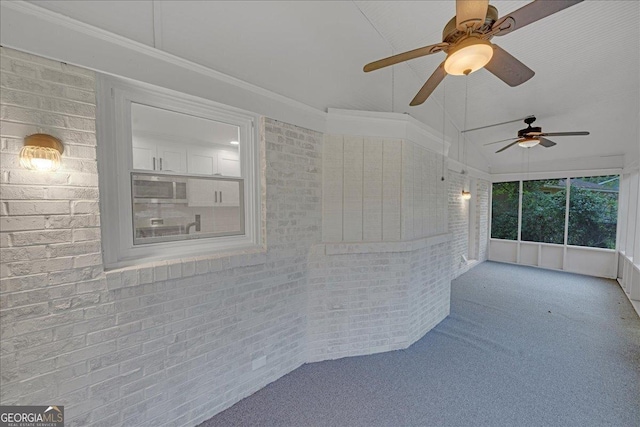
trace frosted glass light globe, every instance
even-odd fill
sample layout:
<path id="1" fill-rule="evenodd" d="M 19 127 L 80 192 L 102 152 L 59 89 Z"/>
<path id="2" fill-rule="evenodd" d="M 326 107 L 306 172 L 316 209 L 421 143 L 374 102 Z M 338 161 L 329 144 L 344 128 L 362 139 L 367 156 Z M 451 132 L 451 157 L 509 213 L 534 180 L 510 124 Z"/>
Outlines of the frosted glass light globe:
<path id="1" fill-rule="evenodd" d="M 464 75 L 472 73 L 485 66 L 491 59 L 493 55 L 493 49 L 490 42 L 476 37 L 469 37 L 461 42 L 451 50 L 449 52 L 444 65 L 445 71 L 451 75 Z"/>
<path id="2" fill-rule="evenodd" d="M 537 139 L 532 138 L 528 138 L 518 142 L 518 145 L 521 147 L 526 148 L 530 148 L 535 146 L 539 144 L 539 140 Z"/>

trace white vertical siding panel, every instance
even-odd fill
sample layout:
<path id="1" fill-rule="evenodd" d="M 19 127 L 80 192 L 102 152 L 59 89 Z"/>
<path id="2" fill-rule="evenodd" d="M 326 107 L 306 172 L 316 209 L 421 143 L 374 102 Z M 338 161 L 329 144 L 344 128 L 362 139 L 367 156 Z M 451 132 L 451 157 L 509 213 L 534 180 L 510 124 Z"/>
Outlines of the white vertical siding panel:
<path id="1" fill-rule="evenodd" d="M 363 241 L 382 241 L 382 193 L 383 157 L 382 153 L 383 143 L 382 139 L 365 139 L 364 143 L 363 188 Z"/>
<path id="2" fill-rule="evenodd" d="M 401 234 L 401 218 L 402 164 L 401 141 L 397 140 L 383 140 L 383 156 L 384 160 L 383 169 L 383 240 L 388 241 L 396 241 L 400 240 Z"/>
<path id="3" fill-rule="evenodd" d="M 324 139 L 323 162 L 324 173 L 323 174 L 323 213 L 322 217 L 323 225 L 323 241 L 328 242 L 339 242 L 343 240 L 342 232 L 343 226 L 343 151 L 343 136 L 326 135 Z"/>
<path id="4" fill-rule="evenodd" d="M 363 237 L 363 137 L 344 136 L 344 181 L 343 185 L 344 191 L 343 203 L 344 205 L 343 228 L 343 240 L 350 242 L 362 241 Z"/>
<path id="5" fill-rule="evenodd" d="M 424 183 L 423 176 L 423 166 L 421 153 L 422 149 L 418 147 L 414 147 L 414 154 L 412 159 L 414 171 L 414 234 L 415 238 L 419 238 L 423 236 L 424 210 L 424 204 L 422 188 Z"/>
<path id="6" fill-rule="evenodd" d="M 429 183 L 429 187 L 427 193 L 427 236 L 431 236 L 437 233 L 437 218 L 438 214 L 437 207 L 437 196 L 436 190 L 439 177 L 436 169 L 438 158 L 435 154 L 430 156 L 429 157 L 429 164 L 427 172 L 427 180 Z"/>
<path id="7" fill-rule="evenodd" d="M 403 141 L 402 144 L 402 174 L 403 178 L 402 185 L 402 232 L 402 240 L 410 240 L 414 239 L 414 227 L 413 223 L 414 219 L 414 188 L 414 171 L 412 159 L 413 160 L 414 146 L 411 142 Z"/>

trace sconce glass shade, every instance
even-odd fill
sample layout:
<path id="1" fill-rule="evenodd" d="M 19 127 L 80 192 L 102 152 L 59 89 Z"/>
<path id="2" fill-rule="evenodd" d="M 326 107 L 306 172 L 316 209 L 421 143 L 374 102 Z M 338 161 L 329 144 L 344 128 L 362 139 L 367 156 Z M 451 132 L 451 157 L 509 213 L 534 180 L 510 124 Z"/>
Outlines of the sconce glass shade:
<path id="1" fill-rule="evenodd" d="M 526 138 L 518 142 L 518 145 L 521 147 L 526 148 L 530 148 L 534 146 L 539 144 L 539 139 L 530 138 Z"/>
<path id="2" fill-rule="evenodd" d="M 470 200 L 471 198 L 471 193 L 468 191 L 463 190 L 462 193 L 462 199 L 465 200 Z"/>
<path id="3" fill-rule="evenodd" d="M 36 134 L 25 137 L 24 146 L 19 154 L 21 166 L 31 170 L 48 171 L 54 171 L 58 169 L 60 165 L 63 148 L 61 141 L 54 137 L 44 134 Z"/>
<path id="4" fill-rule="evenodd" d="M 491 60 L 493 53 L 492 45 L 489 41 L 475 37 L 469 37 L 450 50 L 444 64 L 445 71 L 451 75 L 463 75 L 473 73 L 486 65 Z"/>

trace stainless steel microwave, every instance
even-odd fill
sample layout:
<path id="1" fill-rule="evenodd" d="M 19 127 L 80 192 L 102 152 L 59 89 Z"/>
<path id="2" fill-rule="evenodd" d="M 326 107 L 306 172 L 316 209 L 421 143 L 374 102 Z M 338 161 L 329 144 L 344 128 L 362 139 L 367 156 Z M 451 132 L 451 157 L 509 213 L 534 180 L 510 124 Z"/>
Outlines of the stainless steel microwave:
<path id="1" fill-rule="evenodd" d="M 166 203 L 187 204 L 187 178 L 183 177 L 163 175 L 132 173 L 132 197 L 134 203 Z"/>

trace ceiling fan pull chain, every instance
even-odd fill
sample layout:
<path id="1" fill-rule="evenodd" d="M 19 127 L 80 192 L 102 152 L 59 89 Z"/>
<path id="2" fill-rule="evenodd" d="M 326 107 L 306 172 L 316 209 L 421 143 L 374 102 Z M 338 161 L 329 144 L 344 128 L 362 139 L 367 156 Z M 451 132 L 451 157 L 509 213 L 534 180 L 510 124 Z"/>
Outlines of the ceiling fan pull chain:
<path id="1" fill-rule="evenodd" d="M 463 129 L 467 129 L 467 119 L 468 97 L 468 82 L 469 76 L 467 73 L 465 76 L 465 99 L 464 118 Z M 466 161 L 467 157 L 466 148 L 466 136 L 462 134 L 463 152 L 463 164 L 466 168 Z"/>
<path id="2" fill-rule="evenodd" d="M 443 87 L 443 103 L 442 107 L 443 111 L 443 117 L 442 124 L 443 122 L 442 133 L 442 172 L 441 181 L 445 181 L 445 176 L 444 178 L 445 170 L 445 155 L 446 157 L 445 151 L 446 143 L 445 139 L 446 127 L 446 82 L 444 82 Z"/>

